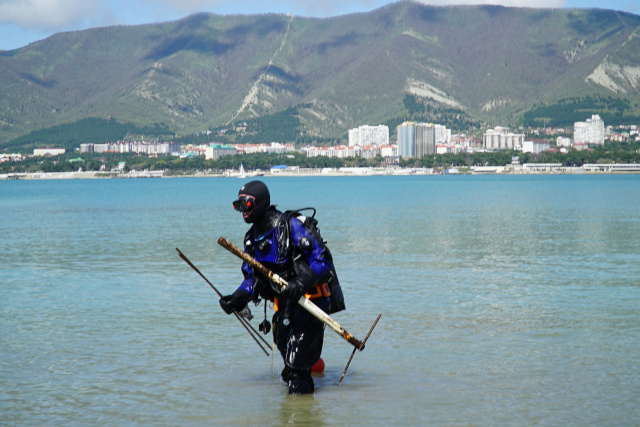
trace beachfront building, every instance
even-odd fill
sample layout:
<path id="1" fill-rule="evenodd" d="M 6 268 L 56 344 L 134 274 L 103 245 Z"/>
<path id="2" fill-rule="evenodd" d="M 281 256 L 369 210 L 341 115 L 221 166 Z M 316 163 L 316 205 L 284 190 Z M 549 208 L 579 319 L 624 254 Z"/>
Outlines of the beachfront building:
<path id="1" fill-rule="evenodd" d="M 415 122 L 405 122 L 397 128 L 397 134 L 398 156 L 404 158 L 408 158 L 415 157 Z"/>
<path id="2" fill-rule="evenodd" d="M 415 155 L 418 159 L 428 155 L 432 155 L 436 153 L 436 128 L 434 124 L 420 123 L 416 125 L 415 138 Z"/>
<path id="3" fill-rule="evenodd" d="M 385 125 L 372 126 L 364 125 L 357 128 L 350 129 L 348 133 L 348 146 L 368 146 L 372 145 L 381 146 L 389 144 L 389 128 Z"/>
<path id="4" fill-rule="evenodd" d="M 550 142 L 543 140 L 531 140 L 527 141 L 524 141 L 522 148 L 523 153 L 529 153 L 538 154 L 544 151 L 550 150 Z"/>
<path id="5" fill-rule="evenodd" d="M 631 172 L 640 173 L 640 164 L 625 164 L 615 163 L 613 164 L 585 164 L 582 166 L 585 171 L 590 172 Z"/>
<path id="6" fill-rule="evenodd" d="M 392 144 L 390 145 L 385 145 L 380 147 L 380 155 L 384 158 L 397 158 L 398 154 L 398 149 L 396 144 Z"/>
<path id="7" fill-rule="evenodd" d="M 307 157 L 315 157 L 319 156 L 343 158 L 352 157 L 358 157 L 368 159 L 374 159 L 379 155 L 385 158 L 393 158 L 397 157 L 397 145 L 386 145 L 380 146 L 376 145 L 358 146 L 353 146 L 337 145 L 339 146 L 323 147 L 308 147 L 303 149 L 306 153 Z"/>
<path id="8" fill-rule="evenodd" d="M 151 156 L 164 155 L 180 155 L 181 147 L 179 143 L 173 142 L 138 141 L 120 141 L 113 143 L 97 144 L 89 143 L 81 144 L 80 149 L 81 153 L 129 153 L 127 152 L 147 154 Z"/>
<path id="9" fill-rule="evenodd" d="M 183 145 L 182 144 L 181 149 L 180 158 L 194 158 L 200 156 L 206 156 L 206 149 L 208 145 L 204 144 L 197 145 L 191 144 Z"/>
<path id="10" fill-rule="evenodd" d="M 398 155 L 402 158 L 413 158 L 411 157 L 421 158 L 427 155 L 432 155 L 436 153 L 436 146 L 437 134 L 443 141 L 443 143 L 451 141 L 451 133 L 444 126 L 427 123 L 404 122 L 403 124 L 397 127 L 398 143 Z"/>
<path id="11" fill-rule="evenodd" d="M 587 119 L 585 122 L 574 122 L 574 137 L 573 139 L 575 143 L 582 143 L 590 145 L 604 145 L 605 129 L 604 123 L 599 115 L 592 115 L 591 119 Z"/>
<path id="12" fill-rule="evenodd" d="M 451 145 L 452 137 L 451 130 L 446 128 L 444 125 L 434 124 L 435 138 L 435 143 L 443 145 Z"/>
<path id="13" fill-rule="evenodd" d="M 219 159 L 221 157 L 229 155 L 234 155 L 238 153 L 238 151 L 235 146 L 216 143 L 211 144 L 206 148 L 205 157 L 208 160 L 212 159 L 215 160 Z"/>
<path id="14" fill-rule="evenodd" d="M 272 142 L 270 143 L 242 144 L 236 144 L 235 146 L 238 151 L 242 153 L 248 154 L 259 153 L 277 153 L 292 152 L 296 150 L 293 144 L 287 143 Z"/>
<path id="15" fill-rule="evenodd" d="M 307 150 L 307 157 L 315 157 L 319 156 L 332 157 L 342 158 L 353 157 L 362 157 L 362 153 L 363 149 L 359 146 L 353 146 L 337 145 L 339 146 L 325 147 L 309 147 Z"/>
<path id="16" fill-rule="evenodd" d="M 511 149 L 516 150 L 521 150 L 523 146 L 525 135 L 523 134 L 516 134 L 510 131 L 509 127 L 502 127 L 498 126 L 492 129 L 488 129 L 483 135 L 483 148 L 493 150 Z"/>
<path id="17" fill-rule="evenodd" d="M 455 153 L 466 152 L 474 152 L 476 149 L 481 147 L 481 141 L 477 138 L 463 134 L 457 134 L 451 136 L 451 140 L 450 145 L 455 146 Z"/>

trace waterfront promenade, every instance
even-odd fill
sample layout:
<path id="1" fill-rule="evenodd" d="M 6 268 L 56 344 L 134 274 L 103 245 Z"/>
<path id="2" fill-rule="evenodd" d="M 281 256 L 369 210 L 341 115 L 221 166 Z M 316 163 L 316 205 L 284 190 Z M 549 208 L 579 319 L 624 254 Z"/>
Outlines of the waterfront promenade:
<path id="1" fill-rule="evenodd" d="M 344 176 L 417 175 L 466 174 L 476 175 L 499 174 L 547 174 L 624 173 L 640 173 L 640 164 L 586 164 L 580 167 L 568 167 L 561 164 L 541 164 L 532 163 L 521 165 L 493 166 L 462 168 L 454 168 L 446 170 L 438 170 L 431 168 L 402 168 L 398 167 L 376 168 L 367 167 L 321 168 L 304 168 L 294 167 L 271 169 L 270 171 L 250 172 L 243 174 L 248 178 L 262 176 Z M 203 177 L 240 177 L 240 170 L 228 170 L 221 173 L 206 172 L 188 173 L 184 174 L 161 170 L 159 171 L 104 172 L 92 171 L 62 172 L 48 172 L 0 174 L 0 180 L 9 180 L 88 179 L 123 178 L 148 178 Z"/>

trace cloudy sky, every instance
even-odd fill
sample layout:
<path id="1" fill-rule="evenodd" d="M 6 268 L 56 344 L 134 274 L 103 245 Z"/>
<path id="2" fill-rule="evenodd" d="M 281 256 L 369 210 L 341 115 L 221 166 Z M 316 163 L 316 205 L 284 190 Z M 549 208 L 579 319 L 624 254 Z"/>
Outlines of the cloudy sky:
<path id="1" fill-rule="evenodd" d="M 367 12 L 393 2 L 395 0 L 0 0 L 0 50 L 11 50 L 48 37 L 56 33 L 113 25 L 133 25 L 176 20 L 196 12 L 210 12 L 223 15 L 233 14 L 292 13 L 299 16 L 314 17 L 327 17 L 359 12 Z M 634 0 L 419 0 L 424 3 L 434 5 L 469 4 L 497 4 L 516 7 L 586 8 L 597 8 L 618 10 L 640 15 L 640 0 Z"/>

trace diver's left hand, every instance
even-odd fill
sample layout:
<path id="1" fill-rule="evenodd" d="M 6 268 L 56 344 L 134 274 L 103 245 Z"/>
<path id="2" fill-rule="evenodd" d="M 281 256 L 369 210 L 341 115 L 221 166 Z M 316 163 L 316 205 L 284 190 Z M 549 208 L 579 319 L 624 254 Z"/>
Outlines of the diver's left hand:
<path id="1" fill-rule="evenodd" d="M 293 301 L 299 301 L 300 297 L 304 295 L 306 291 L 306 287 L 304 283 L 297 279 L 289 283 L 287 287 L 282 290 L 282 296 L 287 299 Z"/>

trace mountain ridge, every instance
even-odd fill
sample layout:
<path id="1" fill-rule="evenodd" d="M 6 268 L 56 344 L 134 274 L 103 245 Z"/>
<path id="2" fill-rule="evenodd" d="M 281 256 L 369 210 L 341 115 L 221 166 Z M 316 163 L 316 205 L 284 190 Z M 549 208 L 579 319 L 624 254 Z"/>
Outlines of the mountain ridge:
<path id="1" fill-rule="evenodd" d="M 520 124 L 524 114 L 536 107 L 575 97 L 596 96 L 627 100 L 636 115 L 640 114 L 637 104 L 640 91 L 640 16 L 601 9 L 527 9 L 496 6 L 429 6 L 405 0 L 369 12 L 319 19 L 280 14 L 224 16 L 202 13 L 171 22 L 133 26 L 108 27 L 59 34 L 17 50 L 0 52 L 0 144 L 35 130 L 94 117 L 129 122 L 143 127 L 161 123 L 179 135 L 227 126 L 239 121 L 273 114 L 295 107 L 301 122 L 300 135 L 341 137 L 353 126 L 401 121 L 407 113 L 402 99 L 410 94 L 425 106 L 455 110 L 487 126 Z"/>

